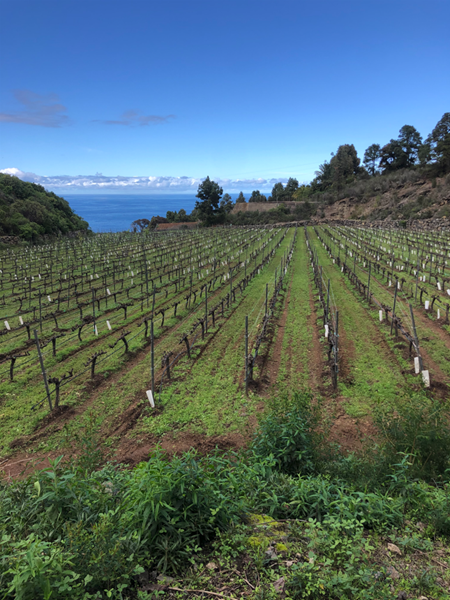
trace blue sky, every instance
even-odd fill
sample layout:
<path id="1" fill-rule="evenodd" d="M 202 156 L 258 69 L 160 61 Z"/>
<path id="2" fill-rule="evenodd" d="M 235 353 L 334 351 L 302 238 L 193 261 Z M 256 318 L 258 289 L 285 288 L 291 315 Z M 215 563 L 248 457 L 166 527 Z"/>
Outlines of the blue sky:
<path id="1" fill-rule="evenodd" d="M 206 175 L 221 182 L 225 190 L 271 189 L 274 181 L 292 176 L 309 182 L 318 166 L 341 144 L 354 143 L 361 157 L 369 144 L 389 142 L 404 124 L 414 125 L 425 138 L 450 105 L 450 0 L 326 0 L 318 1 L 264 0 L 75 0 L 0 0 L 3 27 L 0 42 L 0 170 L 15 168 L 54 191 L 102 190 L 178 192 L 194 189 Z"/>

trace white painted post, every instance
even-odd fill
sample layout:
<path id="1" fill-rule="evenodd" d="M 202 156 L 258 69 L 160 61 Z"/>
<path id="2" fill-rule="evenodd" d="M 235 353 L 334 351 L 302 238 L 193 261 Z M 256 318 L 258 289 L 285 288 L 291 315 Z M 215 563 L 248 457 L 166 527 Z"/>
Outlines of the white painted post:
<path id="1" fill-rule="evenodd" d="M 417 375 L 420 371 L 419 357 L 415 356 L 417 357 L 414 357 L 414 364 L 415 372 Z"/>
<path id="2" fill-rule="evenodd" d="M 155 408 L 155 405 L 152 392 L 151 390 L 147 390 L 146 393 L 147 397 L 152 408 Z"/>

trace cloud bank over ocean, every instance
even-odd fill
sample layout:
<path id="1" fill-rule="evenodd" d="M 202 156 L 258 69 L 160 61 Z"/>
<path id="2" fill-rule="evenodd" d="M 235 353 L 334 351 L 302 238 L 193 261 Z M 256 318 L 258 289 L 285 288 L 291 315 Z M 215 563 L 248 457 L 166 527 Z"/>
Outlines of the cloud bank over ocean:
<path id="1" fill-rule="evenodd" d="M 138 176 L 134 177 L 118 176 L 106 176 L 100 173 L 93 175 L 84 175 L 70 176 L 66 175 L 48 176 L 43 176 L 28 172 L 24 172 L 16 168 L 0 169 L 0 172 L 18 177 L 23 180 L 39 184 L 48 189 L 54 191 L 76 192 L 101 190 L 106 191 L 137 191 L 182 193 L 196 191 L 203 178 L 162 176 Z M 271 190 L 274 184 L 278 182 L 287 183 L 287 178 L 278 178 L 266 179 L 262 178 L 246 179 L 224 179 L 212 177 L 226 191 L 250 191 L 256 189 L 263 191 Z"/>

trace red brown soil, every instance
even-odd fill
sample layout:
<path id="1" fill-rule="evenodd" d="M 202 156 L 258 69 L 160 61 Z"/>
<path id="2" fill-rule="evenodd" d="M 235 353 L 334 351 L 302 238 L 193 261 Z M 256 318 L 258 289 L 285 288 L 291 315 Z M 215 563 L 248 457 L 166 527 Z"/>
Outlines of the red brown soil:
<path id="1" fill-rule="evenodd" d="M 228 434 L 212 436 L 186 431 L 168 434 L 159 439 L 154 436 L 148 436 L 138 439 L 126 436 L 128 424 L 126 415 L 130 416 L 132 411 L 128 410 L 124 415 L 122 426 L 117 429 L 115 435 L 119 435 L 121 439 L 115 449 L 109 454 L 104 456 L 104 460 L 131 467 L 149 459 L 150 454 L 158 445 L 169 457 L 178 454 L 194 449 L 202 456 L 217 450 L 224 451 L 234 450 L 239 451 L 247 446 L 249 438 L 238 432 L 232 432 Z M 63 455 L 61 465 L 67 464 L 72 460 L 76 460 L 79 450 L 74 446 L 70 448 L 64 448 L 47 453 L 40 453 L 32 454 L 23 452 L 0 462 L 0 471 L 4 479 L 21 479 L 36 470 L 40 470 L 51 466 L 49 461 Z M 132 416 L 129 429 L 133 428 L 136 419 L 137 410 Z"/>
<path id="2" fill-rule="evenodd" d="M 332 413 L 331 417 L 333 421 L 328 434 L 328 439 L 333 442 L 337 443 L 342 449 L 349 452 L 357 451 L 363 448 L 365 440 L 376 439 L 379 432 L 368 415 L 361 418 L 352 417 L 346 413 L 341 404 L 347 400 L 339 395 L 333 399 L 333 405 L 328 404 L 327 408 Z"/>
<path id="3" fill-rule="evenodd" d="M 349 416 L 341 404 L 348 399 L 335 395 L 331 387 L 329 387 L 327 393 L 322 395 L 325 399 L 322 404 L 323 410 L 331 422 L 330 428 L 328 432 L 328 436 L 329 440 L 336 443 L 345 451 L 351 452 L 361 450 L 365 438 L 376 438 L 377 434 L 377 430 L 373 423 L 372 418 L 368 415 L 357 418 Z M 339 336 L 340 343 L 339 348 L 340 353 L 339 360 L 339 379 L 344 381 L 349 385 L 352 381 L 351 366 L 357 358 L 353 341 L 348 338 L 343 327 L 340 327 Z M 331 365 L 328 365 L 324 374 L 326 378 L 331 378 L 330 371 Z M 317 328 L 317 320 L 314 322 Z"/>
<path id="4" fill-rule="evenodd" d="M 144 440 L 137 441 L 124 436 L 121 441 L 114 454 L 114 460 L 118 463 L 134 466 L 140 462 L 148 460 L 150 453 L 155 449 L 157 442 L 159 442 L 159 447 L 170 456 L 177 455 L 188 451 L 194 449 L 201 455 L 206 455 L 212 452 L 216 449 L 223 451 L 234 450 L 238 450 L 246 447 L 248 441 L 241 433 L 233 433 L 209 437 L 202 434 L 187 432 L 182 432 L 175 434 L 168 434 L 158 441 L 154 436 Z"/>

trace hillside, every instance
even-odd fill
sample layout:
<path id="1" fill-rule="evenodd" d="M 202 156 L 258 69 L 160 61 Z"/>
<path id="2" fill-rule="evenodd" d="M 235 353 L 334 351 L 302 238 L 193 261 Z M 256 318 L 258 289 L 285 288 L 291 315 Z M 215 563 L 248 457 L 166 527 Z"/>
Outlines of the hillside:
<path id="1" fill-rule="evenodd" d="M 35 240 L 44 235 L 57 235 L 75 231 L 86 231 L 89 227 L 88 223 L 75 214 L 67 201 L 51 192 L 46 191 L 42 186 L 36 184 L 23 181 L 14 176 L 0 173 L 0 236 L 17 236 L 25 240 Z"/>
<path id="2" fill-rule="evenodd" d="M 450 176 L 430 178 L 414 170 L 406 170 L 355 182 L 339 191 L 317 193 L 312 195 L 305 201 L 268 202 L 239 204 L 234 207 L 228 219 L 234 224 L 263 224 L 296 220 L 306 220 L 310 218 L 329 221 L 346 219 L 367 221 L 420 220 L 439 218 L 450 218 Z"/>
<path id="3" fill-rule="evenodd" d="M 403 172 L 359 182 L 340 193 L 337 200 L 333 202 L 333 198 L 326 198 L 327 202 L 319 210 L 317 216 L 327 219 L 340 219 L 383 220 L 389 221 L 396 219 L 401 220 L 438 218 L 450 218 L 450 176 L 439 178 L 428 179 L 415 172 Z"/>

